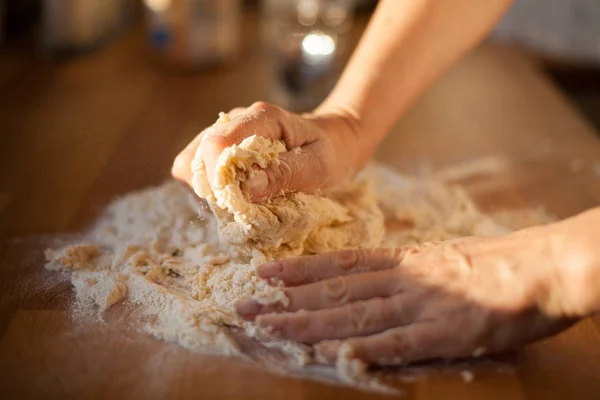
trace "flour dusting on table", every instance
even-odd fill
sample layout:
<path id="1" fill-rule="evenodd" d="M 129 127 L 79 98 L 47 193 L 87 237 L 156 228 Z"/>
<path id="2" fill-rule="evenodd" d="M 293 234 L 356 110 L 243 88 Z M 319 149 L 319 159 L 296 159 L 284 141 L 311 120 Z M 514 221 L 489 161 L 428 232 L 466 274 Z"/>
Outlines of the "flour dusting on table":
<path id="1" fill-rule="evenodd" d="M 178 182 L 170 181 L 161 185 L 129 194 L 109 205 L 104 215 L 81 243 L 46 252 L 48 269 L 70 272 L 76 294 L 75 315 L 101 315 L 120 303 L 137 308 L 144 330 L 158 338 L 174 342 L 192 350 L 226 355 L 247 356 L 240 338 L 249 338 L 264 347 L 284 354 L 290 369 L 302 367 L 314 361 L 311 346 L 278 339 L 251 323 L 238 318 L 234 310 L 235 301 L 251 296 L 258 296 L 269 301 L 286 301 L 277 288 L 270 287 L 256 276 L 252 259 L 257 255 L 244 246 L 233 245 L 220 240 L 219 223 L 213 213 L 198 206 L 198 200 Z M 402 178 L 379 165 L 371 165 L 358 177 L 376 190 L 385 220 L 386 233 L 381 244 L 387 246 L 402 246 L 434 240 L 444 240 L 467 235 L 496 235 L 509 231 L 478 211 L 464 191 L 439 184 Z M 356 368 L 347 368 L 348 362 L 339 362 L 341 381 L 357 381 Z"/>

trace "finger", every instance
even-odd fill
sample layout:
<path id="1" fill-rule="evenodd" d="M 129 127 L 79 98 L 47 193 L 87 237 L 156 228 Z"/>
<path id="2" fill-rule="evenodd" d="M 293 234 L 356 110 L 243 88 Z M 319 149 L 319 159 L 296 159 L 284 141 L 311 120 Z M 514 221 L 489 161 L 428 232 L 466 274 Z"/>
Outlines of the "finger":
<path id="1" fill-rule="evenodd" d="M 273 283 L 283 282 L 287 286 L 293 286 L 302 285 L 338 276 L 389 269 L 396 267 L 400 262 L 402 258 L 400 249 L 360 249 L 356 250 L 344 250 L 319 254 L 320 255 L 305 256 L 276 261 L 261 265 L 256 269 L 259 277 Z"/>
<path id="2" fill-rule="evenodd" d="M 241 113 L 228 123 L 215 126 L 215 131 L 201 143 L 200 150 L 205 162 L 210 181 L 220 153 L 226 148 L 240 143 L 245 139 L 253 135 L 257 135 L 275 140 L 282 140 L 288 150 L 296 149 L 310 144 L 317 139 L 318 133 L 312 124 L 303 118 L 268 103 L 257 102 Z M 270 197 L 283 189 L 296 190 L 306 187 L 310 190 L 316 189 L 322 182 L 318 180 L 310 184 L 316 178 L 325 174 L 303 175 L 299 178 L 288 172 L 295 172 L 297 168 L 311 166 L 312 171 L 319 171 L 319 166 L 326 158 L 315 155 L 314 149 L 304 154 L 300 153 L 289 157 L 282 155 L 280 166 L 267 171 L 267 175 L 258 174 L 253 185 L 258 185 L 257 194 L 257 199 Z M 289 184 L 295 182 L 294 178 L 303 180 L 295 187 Z"/>
<path id="3" fill-rule="evenodd" d="M 171 172 L 174 178 L 187 184 L 191 187 L 192 185 L 192 177 L 193 175 L 192 164 L 199 146 L 208 134 L 214 130 L 214 125 L 206 129 L 205 129 L 192 140 L 185 148 L 182 152 L 180 152 L 174 161 Z M 227 114 L 229 118 L 234 118 L 242 113 L 247 109 L 240 107 L 233 109 Z"/>
<path id="4" fill-rule="evenodd" d="M 332 340 L 324 340 L 315 344 L 314 345 L 314 357 L 317 363 L 327 365 L 334 365 L 337 360 L 337 354 L 340 346 L 348 340 L 344 340 L 334 339 Z"/>
<path id="5" fill-rule="evenodd" d="M 415 294 L 407 292 L 388 298 L 374 298 L 367 300 L 354 302 L 338 307 L 314 311 L 300 311 L 295 313 L 273 314 L 259 315 L 256 320 L 260 326 L 267 327 L 283 338 L 311 344 L 325 340 L 338 339 L 375 334 L 398 326 L 407 325 L 413 322 L 420 307 L 419 302 L 415 302 Z"/>
<path id="6" fill-rule="evenodd" d="M 203 137 L 204 131 L 199 134 L 187 145 L 183 151 L 178 154 L 174 161 L 171 171 L 171 173 L 174 178 L 191 186 L 193 173 L 191 166 L 198 147 Z"/>
<path id="7" fill-rule="evenodd" d="M 229 120 L 226 122 L 218 122 L 212 126 L 210 132 L 204 137 L 199 146 L 199 153 L 205 165 L 209 181 L 212 183 L 213 177 L 213 173 L 220 155 L 224 149 L 240 143 L 246 138 L 256 134 L 275 140 L 280 138 L 281 135 L 275 119 L 274 110 L 269 113 L 261 113 L 257 107 L 254 105 L 246 109 L 234 109 L 231 114 L 228 114 Z"/>
<path id="8" fill-rule="evenodd" d="M 185 183 L 191 187 L 193 174 L 192 162 L 196 155 L 198 148 L 207 135 L 210 135 L 214 130 L 214 125 L 205 129 L 192 140 L 178 155 L 174 161 L 171 172 L 174 178 Z M 231 110 L 227 115 L 231 117 L 238 115 L 246 109 L 239 107 Z"/>
<path id="9" fill-rule="evenodd" d="M 444 327 L 434 321 L 424 321 L 401 327 L 390 329 L 384 332 L 365 337 L 356 337 L 342 341 L 338 340 L 327 340 L 315 345 L 315 351 L 316 357 L 319 362 L 331 364 L 335 363 L 340 346 L 347 342 L 351 347 L 353 357 L 371 365 L 378 365 L 382 366 L 401 365 L 448 356 L 448 349 L 453 344 L 448 342 Z"/>
<path id="10" fill-rule="evenodd" d="M 280 154 L 278 164 L 254 172 L 248 182 L 248 191 L 253 200 L 258 201 L 262 201 L 275 196 L 284 191 L 292 191 L 313 192 L 323 186 L 325 180 L 329 175 L 327 172 L 327 156 L 322 154 L 316 146 L 308 145 L 308 146 L 296 149 Z"/>
<path id="11" fill-rule="evenodd" d="M 307 121 L 307 119 L 271 104 L 259 101 L 248 107 L 248 113 L 241 116 L 239 119 L 247 124 L 245 129 L 260 129 L 250 135 L 242 134 L 244 138 L 255 134 L 273 139 L 279 139 L 284 141 L 288 149 L 300 147 L 315 141 L 319 134 L 313 127 L 312 123 Z"/>
<path id="12" fill-rule="evenodd" d="M 286 295 L 289 301 L 285 307 L 281 304 L 263 304 L 253 299 L 243 300 L 236 305 L 236 310 L 243 319 L 252 320 L 259 314 L 266 314 L 285 310 L 291 312 L 302 310 L 307 310 L 311 311 L 337 307 L 351 302 L 379 297 L 388 297 L 402 290 L 402 281 L 398 280 L 397 273 L 393 270 L 388 270 L 345 276 L 340 276 L 310 284 L 295 287 L 286 290 Z"/>
<path id="13" fill-rule="evenodd" d="M 279 139 L 284 141 L 288 149 L 299 147 L 313 140 L 314 133 L 309 129 L 305 129 L 306 123 L 300 118 L 268 103 L 258 102 L 250 106 L 245 111 L 235 110 L 235 117 L 228 122 L 215 125 L 213 131 L 201 142 L 200 151 L 205 163 L 208 173 L 209 181 L 212 181 L 212 172 L 215 168 L 219 156 L 224 149 L 240 142 L 253 135 L 257 135 L 275 140 Z"/>
<path id="14" fill-rule="evenodd" d="M 259 133 L 262 136 L 274 139 L 278 139 L 278 135 L 269 133 L 264 127 L 253 127 L 249 125 L 254 125 L 251 120 L 246 119 L 247 116 L 241 116 L 237 119 L 223 124 L 218 130 L 214 130 L 202 140 L 199 147 L 199 151 L 205 166 L 209 180 L 212 185 L 213 179 L 213 171 L 215 170 L 219 157 L 223 151 L 227 148 L 240 143 L 246 138 Z"/>

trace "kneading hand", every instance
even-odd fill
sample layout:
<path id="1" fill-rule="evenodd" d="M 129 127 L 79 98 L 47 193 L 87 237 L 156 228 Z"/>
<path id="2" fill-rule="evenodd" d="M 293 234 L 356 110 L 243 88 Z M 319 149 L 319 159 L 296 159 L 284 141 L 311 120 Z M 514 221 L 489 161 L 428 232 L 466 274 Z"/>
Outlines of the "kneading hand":
<path id="1" fill-rule="evenodd" d="M 290 302 L 285 310 L 282 305 L 262 305 L 250 298 L 237 303 L 237 314 L 248 320 L 253 320 L 283 338 L 316 345 L 316 353 L 327 362 L 335 362 L 338 346 L 347 341 L 355 357 L 370 364 L 394 365 L 435 358 L 455 358 L 503 351 L 552 334 L 568 326 L 572 320 L 563 317 L 563 311 L 569 308 L 556 293 L 558 262 L 553 256 L 551 241 L 540 227 L 502 237 L 488 238 L 467 238 L 406 249 L 349 250 L 272 262 L 258 267 L 258 275 L 272 284 L 284 283 Z"/>
<path id="2" fill-rule="evenodd" d="M 205 131 L 198 135 L 176 158 L 172 171 L 174 177 L 190 185 L 192 177 L 191 164 L 196 151 L 200 151 L 206 165 L 209 181 L 212 181 L 213 173 L 218 157 L 224 149 L 238 143 L 254 134 L 284 141 L 288 151 L 280 155 L 280 165 L 255 173 L 249 184 L 249 191 L 253 200 L 258 201 L 271 197 L 284 190 L 311 192 L 321 188 L 337 185 L 354 176 L 369 158 L 374 148 L 374 144 L 368 145 L 365 136 L 360 133 L 356 121 L 348 114 L 340 111 L 322 112 L 315 114 L 298 115 L 266 103 L 258 102 L 247 108 L 236 108 L 228 113 L 231 121 L 217 125 L 210 135 Z"/>

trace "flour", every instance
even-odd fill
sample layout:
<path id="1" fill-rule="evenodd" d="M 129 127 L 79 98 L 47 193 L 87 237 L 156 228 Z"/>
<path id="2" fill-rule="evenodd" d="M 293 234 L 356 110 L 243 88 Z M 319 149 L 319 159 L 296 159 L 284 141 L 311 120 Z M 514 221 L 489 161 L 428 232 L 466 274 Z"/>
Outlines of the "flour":
<path id="1" fill-rule="evenodd" d="M 256 295 L 281 301 L 281 290 L 267 285 L 255 275 L 255 268 L 250 263 L 252 256 L 219 239 L 216 219 L 212 213 L 205 211 L 198 215 L 196 200 L 179 182 L 169 182 L 160 186 L 129 195 L 110 205 L 98 224 L 87 237 L 87 242 L 70 246 L 60 250 L 46 250 L 49 269 L 70 271 L 77 298 L 76 310 L 103 312 L 124 299 L 140 307 L 149 321 L 144 329 L 158 338 L 176 342 L 190 349 L 221 354 L 243 355 L 230 332 L 229 326 L 236 326 L 254 337 L 267 338 L 268 334 L 237 317 L 233 305 L 237 300 Z M 307 351 L 304 345 L 275 340 L 280 347 L 295 348 L 296 358 Z"/>
<path id="2" fill-rule="evenodd" d="M 47 269 L 70 272 L 76 295 L 75 312 L 101 316 L 119 304 L 135 308 L 140 315 L 143 329 L 157 338 L 177 343 L 191 350 L 244 357 L 248 356 L 240 337 L 253 339 L 266 349 L 273 349 L 286 355 L 286 366 L 300 369 L 312 362 L 312 350 L 310 346 L 282 340 L 237 316 L 233 307 L 236 301 L 253 296 L 265 302 L 287 302 L 281 289 L 271 287 L 257 277 L 252 261 L 258 255 L 249 250 L 248 243 L 229 243 L 220 239 L 219 231 L 224 225 L 213 213 L 197 207 L 197 200 L 181 184 L 171 181 L 158 186 L 129 194 L 109 205 L 103 216 L 81 243 L 46 252 Z M 372 190 L 378 193 L 385 220 L 386 232 L 382 243 L 386 246 L 397 246 L 469 235 L 501 234 L 507 231 L 479 212 L 463 191 L 428 182 L 406 180 L 378 165 L 371 165 L 358 177 L 368 183 L 351 184 L 350 192 L 360 200 L 354 204 L 369 210 L 367 214 L 376 216 L 378 207 Z M 316 219 L 320 229 L 329 229 L 331 234 L 355 217 L 362 232 L 371 232 L 366 220 L 353 210 L 350 200 L 332 200 L 340 211 L 339 224 L 323 225 L 323 219 Z M 345 353 L 338 363 L 341 379 L 371 388 L 378 386 L 364 377 L 364 366 Z M 297 238 L 288 243 L 300 243 L 298 247 L 287 246 L 292 254 L 354 245 L 348 239 L 317 250 L 314 244 L 302 245 Z M 277 253 L 271 244 L 262 248 L 261 253 Z M 227 212 L 228 223 L 243 225 Z M 311 229 L 306 229 L 301 236 L 310 242 Z M 379 229 L 383 232 L 383 218 Z M 360 201 L 374 203 L 364 205 Z"/>

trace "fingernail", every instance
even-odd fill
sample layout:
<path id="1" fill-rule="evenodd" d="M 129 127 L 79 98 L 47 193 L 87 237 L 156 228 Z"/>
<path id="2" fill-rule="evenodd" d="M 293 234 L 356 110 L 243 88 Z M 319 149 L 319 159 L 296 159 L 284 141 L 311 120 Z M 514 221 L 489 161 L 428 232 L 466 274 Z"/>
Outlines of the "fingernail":
<path id="1" fill-rule="evenodd" d="M 343 271 L 348 271 L 355 267 L 358 262 L 358 254 L 357 250 L 341 250 L 337 255 L 336 260 L 339 268 Z"/>
<path id="2" fill-rule="evenodd" d="M 247 183 L 248 187 L 249 193 L 252 199 L 259 199 L 265 196 L 268 185 L 268 177 L 266 172 L 262 170 L 257 170 L 252 173 Z"/>
<path id="3" fill-rule="evenodd" d="M 280 274 L 283 270 L 283 265 L 279 262 L 271 262 L 258 266 L 257 273 L 260 278 L 269 280 L 269 278 L 273 278 Z"/>
<path id="4" fill-rule="evenodd" d="M 246 299 L 237 302 L 235 306 L 236 312 L 240 317 L 246 320 L 253 321 L 256 317 L 261 311 L 263 306 L 259 303 L 252 299 Z"/>

